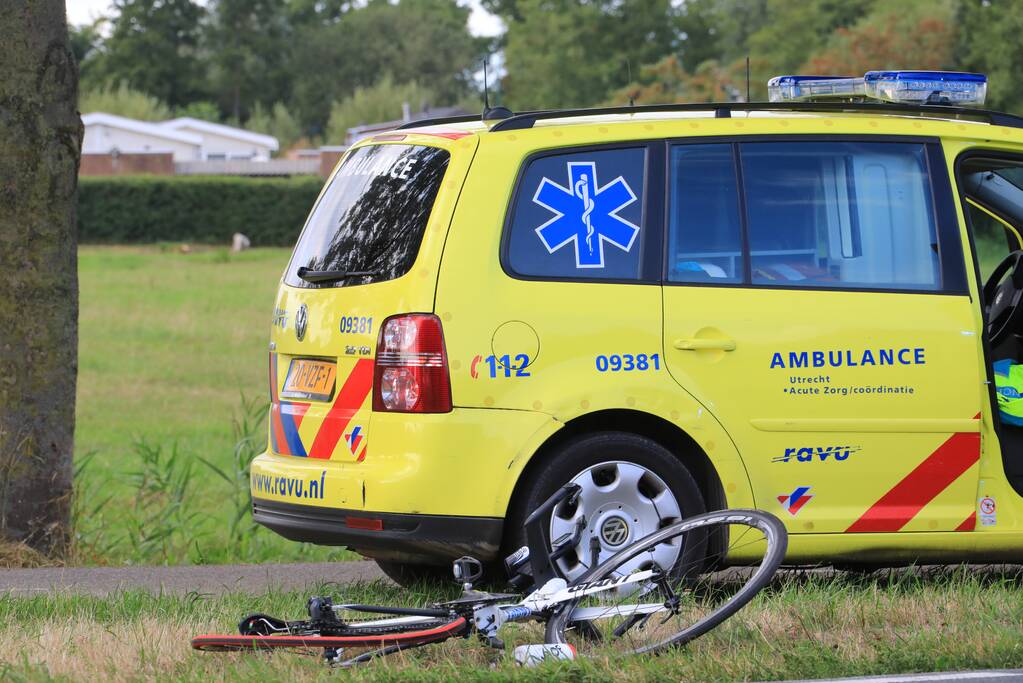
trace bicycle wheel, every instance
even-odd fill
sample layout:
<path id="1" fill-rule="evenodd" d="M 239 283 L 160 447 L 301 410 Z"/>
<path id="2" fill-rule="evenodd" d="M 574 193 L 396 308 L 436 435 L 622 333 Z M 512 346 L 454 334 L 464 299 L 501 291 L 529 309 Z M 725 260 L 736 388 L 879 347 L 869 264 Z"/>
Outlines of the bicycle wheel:
<path id="1" fill-rule="evenodd" d="M 349 625 L 342 629 L 332 629 L 325 635 L 314 626 L 304 627 L 310 622 L 291 622 L 288 629 L 282 632 L 264 635 L 245 635 L 207 634 L 194 637 L 191 642 L 193 649 L 209 651 L 254 651 L 279 648 L 387 648 L 394 646 L 398 649 L 438 642 L 463 635 L 469 627 L 467 620 L 459 615 L 446 619 L 429 619 L 409 617 L 368 621 Z"/>
<path id="2" fill-rule="evenodd" d="M 587 594 L 556 606 L 547 624 L 546 642 L 571 644 L 581 654 L 598 652 L 602 648 L 625 653 L 654 653 L 689 642 L 716 627 L 748 603 L 771 580 L 786 554 L 787 536 L 784 526 L 774 515 L 756 510 L 727 510 L 699 515 L 670 525 L 632 543 L 573 582 L 569 589 Z M 726 561 L 744 567 L 706 574 L 704 567 L 714 567 Z M 628 577 L 648 570 L 648 579 L 632 582 Z"/>

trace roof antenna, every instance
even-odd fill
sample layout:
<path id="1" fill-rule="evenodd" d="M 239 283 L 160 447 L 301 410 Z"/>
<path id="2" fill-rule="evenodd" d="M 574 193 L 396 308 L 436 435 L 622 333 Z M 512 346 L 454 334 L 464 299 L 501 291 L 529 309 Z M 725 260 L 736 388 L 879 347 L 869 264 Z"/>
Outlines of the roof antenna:
<path id="1" fill-rule="evenodd" d="M 746 86 L 746 101 L 747 103 L 751 102 L 750 93 L 750 58 L 747 54 L 745 62 Z"/>
<path id="2" fill-rule="evenodd" d="M 501 106 L 491 108 L 489 101 L 488 64 L 490 56 L 489 53 L 483 61 L 484 89 L 484 108 L 481 117 L 483 121 L 498 119 L 504 119 L 513 116 L 513 112 L 506 108 Z"/>
<path id="3" fill-rule="evenodd" d="M 626 56 L 627 75 L 628 79 L 628 84 L 631 85 L 633 81 L 631 71 L 631 60 Z M 629 106 L 632 107 L 634 106 L 634 95 L 630 89 L 629 96 Z"/>
<path id="4" fill-rule="evenodd" d="M 484 112 L 490 109 L 489 100 L 488 77 L 488 68 L 489 54 L 488 57 L 483 60 L 484 88 Z"/>

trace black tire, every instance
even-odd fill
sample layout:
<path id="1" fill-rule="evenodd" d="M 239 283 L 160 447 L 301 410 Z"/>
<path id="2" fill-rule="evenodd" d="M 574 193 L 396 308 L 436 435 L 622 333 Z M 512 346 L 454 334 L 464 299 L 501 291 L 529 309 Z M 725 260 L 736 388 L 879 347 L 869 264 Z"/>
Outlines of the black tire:
<path id="1" fill-rule="evenodd" d="M 453 580 L 451 565 L 433 565 L 395 562 L 376 559 L 375 562 L 384 573 L 397 584 L 405 588 L 436 585 L 441 583 L 450 584 Z"/>
<path id="2" fill-rule="evenodd" d="M 558 489 L 589 468 L 611 461 L 623 461 L 633 463 L 649 470 L 658 476 L 672 492 L 681 509 L 681 519 L 706 512 L 704 498 L 694 478 L 682 462 L 666 448 L 649 438 L 625 432 L 609 431 L 580 436 L 562 445 L 552 452 L 544 455 L 544 462 L 530 471 L 518 490 L 506 521 L 503 558 L 525 544 L 524 520 Z M 549 521 L 543 524 L 545 536 L 549 536 Z M 642 536 L 655 529 L 645 529 Z"/>
<path id="3" fill-rule="evenodd" d="M 787 532 L 778 517 L 762 511 L 742 509 L 716 511 L 690 518 L 634 542 L 594 568 L 572 586 L 576 587 L 605 579 L 629 574 L 635 569 L 627 569 L 626 565 L 636 566 L 655 546 L 688 538 L 694 534 L 703 540 L 722 531 L 734 539 L 732 547 L 749 547 L 760 543 L 760 537 L 748 536 L 750 529 L 761 533 L 767 547 L 747 579 L 741 579 L 741 587 L 734 592 L 724 591 L 711 580 L 705 581 L 687 576 L 666 576 L 664 583 L 691 600 L 681 599 L 679 613 L 688 607 L 699 616 L 690 623 L 684 618 L 665 629 L 657 630 L 676 614 L 660 619 L 667 610 L 649 615 L 646 619 L 622 616 L 613 629 L 609 623 L 604 626 L 618 642 L 614 646 L 622 653 L 646 654 L 658 652 L 687 643 L 715 628 L 742 608 L 771 581 L 784 558 L 787 548 Z M 608 638 L 600 635 L 593 621 L 572 621 L 574 609 L 584 603 L 589 606 L 592 596 L 566 602 L 556 607 L 547 623 L 545 643 L 569 643 L 569 629 L 575 629 L 573 646 L 607 643 Z M 655 604 L 664 600 L 665 593 L 662 586 L 654 598 L 650 591 L 634 597 L 611 588 L 595 595 L 606 595 L 598 609 L 622 608 L 637 604 Z M 631 634 L 646 629 L 648 620 L 655 624 L 646 634 L 652 642 L 639 643 Z M 698 603 L 702 596 L 708 601 L 720 599 L 707 613 L 701 613 L 708 605 Z"/>

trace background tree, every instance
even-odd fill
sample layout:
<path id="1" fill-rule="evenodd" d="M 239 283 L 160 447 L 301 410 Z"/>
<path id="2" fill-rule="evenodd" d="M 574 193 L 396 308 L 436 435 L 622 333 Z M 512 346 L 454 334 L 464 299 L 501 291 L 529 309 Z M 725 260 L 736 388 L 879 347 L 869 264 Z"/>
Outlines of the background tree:
<path id="1" fill-rule="evenodd" d="M 337 102 L 332 107 L 326 133 L 326 141 L 330 144 L 344 144 L 348 128 L 363 124 L 400 119 L 403 112 L 403 105 L 407 103 L 413 113 L 421 111 L 435 101 L 435 92 L 414 82 L 401 84 L 396 84 L 390 75 L 386 75 L 379 83 L 366 88 L 356 88 L 352 95 Z"/>
<path id="2" fill-rule="evenodd" d="M 288 9 L 290 21 L 293 25 L 328 24 L 337 22 L 343 14 L 351 9 L 358 3 L 351 0 L 290 0 Z"/>
<path id="3" fill-rule="evenodd" d="M 811 57 L 801 70 L 806 73 L 830 73 L 842 75 L 860 75 L 870 70 L 906 68 L 933 70 L 954 68 L 953 53 L 956 39 L 950 3 L 934 3 L 925 7 L 916 2 L 890 1 L 879 5 L 870 13 L 849 26 L 836 28 L 822 49 Z"/>
<path id="4" fill-rule="evenodd" d="M 85 61 L 94 55 L 103 42 L 102 27 L 106 20 L 101 19 L 93 23 L 69 28 L 70 40 L 70 46 L 80 70 Z"/>
<path id="5" fill-rule="evenodd" d="M 104 42 L 101 52 L 88 61 L 83 72 L 83 83 L 90 87 L 113 83 L 127 82 L 130 86 L 154 96 L 172 107 L 182 106 L 194 100 L 206 98 L 205 67 L 199 53 L 202 21 L 206 11 L 193 0 L 114 0 L 111 35 Z"/>
<path id="6" fill-rule="evenodd" d="M 223 119 L 221 111 L 217 104 L 209 100 L 195 100 L 177 108 L 173 111 L 173 116 L 178 117 L 189 117 L 214 122 L 219 122 Z M 84 107 L 80 107 L 83 113 L 87 112 Z M 83 97 L 80 101 L 85 101 Z"/>
<path id="7" fill-rule="evenodd" d="M 147 121 L 162 121 L 171 117 L 170 108 L 156 97 L 130 87 L 125 80 L 116 85 L 112 83 L 81 93 L 78 106 L 82 113 L 102 112 Z"/>
<path id="8" fill-rule="evenodd" d="M 327 133 L 331 113 L 352 105 L 356 93 L 382 95 L 398 86 L 417 83 L 432 92 L 430 105 L 441 106 L 479 101 L 481 57 L 496 49 L 504 52 L 493 61 L 504 70 L 494 98 L 515 109 L 588 106 L 608 102 L 664 102 L 746 98 L 745 58 L 751 57 L 751 99 L 766 99 L 766 81 L 775 74 L 823 72 L 857 74 L 876 68 L 946 68 L 983 71 L 990 75 L 989 106 L 1011 110 L 1023 110 L 1023 91 L 1016 86 L 1023 75 L 1023 0 L 684 0 L 479 0 L 503 20 L 507 32 L 493 40 L 473 37 L 468 30 L 469 8 L 465 0 L 116 0 L 112 16 L 72 31 L 72 47 L 82 61 L 83 89 L 92 103 L 119 92 L 122 83 L 163 103 L 177 116 L 183 112 L 286 133 L 319 142 Z"/>
<path id="9" fill-rule="evenodd" d="M 958 3 L 957 17 L 954 23 L 958 28 L 955 64 L 961 68 L 988 74 L 989 79 L 987 107 L 1023 114 L 1023 39 L 1023 0 L 962 0 Z"/>
<path id="10" fill-rule="evenodd" d="M 284 0 L 215 0 L 210 7 L 210 23 L 205 32 L 204 43 L 211 58 L 213 91 L 219 98 L 222 110 L 237 121 L 244 120 L 257 102 L 266 107 L 286 98 L 290 78 L 286 57 L 289 47 L 291 30 Z"/>
<path id="11" fill-rule="evenodd" d="M 297 27 L 288 72 L 302 75 L 294 81 L 291 100 L 292 110 L 309 132 L 323 134 L 333 104 L 352 94 L 356 88 L 373 86 L 389 74 L 396 83 L 420 82 L 429 84 L 437 99 L 431 105 L 447 105 L 457 102 L 473 89 L 472 77 L 486 49 L 487 41 L 474 38 L 468 31 L 469 9 L 452 0 L 418 0 L 393 4 L 386 0 L 371 0 L 366 5 L 343 13 L 338 21 Z"/>
<path id="12" fill-rule="evenodd" d="M 679 45 L 676 55 L 670 55 L 677 58 L 678 66 L 693 69 L 703 62 L 718 57 L 721 52 L 720 44 L 722 37 L 719 29 L 718 0 L 687 0 L 679 9 L 676 21 Z"/>
<path id="13" fill-rule="evenodd" d="M 77 70 L 70 47 L 63 0 L 6 0 L 0 4 L 0 172 L 0 268 L 5 280 L 0 292 L 0 532 L 5 538 L 20 541 L 46 553 L 62 551 L 68 538 L 76 386 L 78 289 L 76 256 L 75 199 L 83 127 L 76 110 Z"/>
<path id="14" fill-rule="evenodd" d="M 282 151 L 287 149 L 302 139 L 302 127 L 282 102 L 277 102 L 268 110 L 258 103 L 253 107 L 253 111 L 246 123 L 246 128 L 253 131 L 271 135 L 278 139 Z"/>
<path id="15" fill-rule="evenodd" d="M 807 60 L 808 56 L 822 49 L 836 29 L 853 25 L 878 4 L 877 0 L 804 0 L 794 3 L 783 0 L 768 0 L 759 26 L 754 27 L 744 45 L 740 43 L 726 58 L 734 60 L 744 58 L 748 54 L 767 64 L 772 73 L 760 75 L 765 76 L 798 72 Z M 896 5 L 899 0 L 887 0 L 881 4 Z M 940 1 L 928 4 L 939 5 Z"/>
<path id="16" fill-rule="evenodd" d="M 676 23 L 677 11 L 670 0 L 526 0 L 517 0 L 513 10 L 520 18 L 508 17 L 505 53 L 506 77 L 503 84 L 507 105 L 517 109 L 590 106 L 605 99 L 610 91 L 628 84 L 630 69 L 635 74 L 641 65 L 654 63 L 675 49 L 678 38 Z"/>

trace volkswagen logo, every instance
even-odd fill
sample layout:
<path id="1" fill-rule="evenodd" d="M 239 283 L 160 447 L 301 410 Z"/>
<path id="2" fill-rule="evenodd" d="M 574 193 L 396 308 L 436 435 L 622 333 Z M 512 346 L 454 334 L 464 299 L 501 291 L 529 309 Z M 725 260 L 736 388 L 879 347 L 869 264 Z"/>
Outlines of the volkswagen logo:
<path id="1" fill-rule="evenodd" d="M 308 313 L 306 304 L 302 303 L 299 307 L 295 317 L 295 333 L 298 341 L 302 341 L 304 338 L 306 333 L 308 320 Z"/>
<path id="2" fill-rule="evenodd" d="M 606 519 L 602 525 L 600 531 L 601 536 L 603 540 L 607 545 L 615 547 L 622 545 L 629 538 L 629 528 L 624 519 L 615 515 Z"/>

